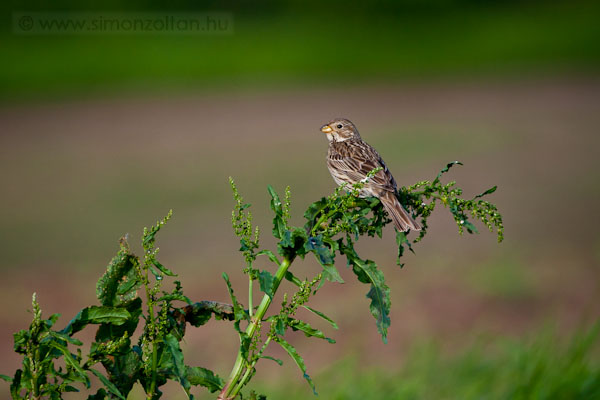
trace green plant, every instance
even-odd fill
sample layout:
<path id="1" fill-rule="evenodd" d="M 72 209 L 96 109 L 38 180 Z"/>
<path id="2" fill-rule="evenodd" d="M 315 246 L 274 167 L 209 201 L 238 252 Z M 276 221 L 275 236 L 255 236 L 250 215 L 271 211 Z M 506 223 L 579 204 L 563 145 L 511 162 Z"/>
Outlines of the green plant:
<path id="1" fill-rule="evenodd" d="M 286 330 L 302 331 L 306 336 L 336 342 L 309 323 L 296 318 L 296 311 L 302 307 L 337 328 L 335 322 L 321 312 L 307 305 L 310 297 L 323 287 L 326 281 L 344 282 L 335 265 L 337 255 L 343 255 L 359 281 L 369 285 L 370 310 L 382 339 L 386 341 L 390 318 L 390 292 L 382 272 L 374 261 L 363 259 L 356 252 L 354 244 L 362 235 L 382 237 L 383 227 L 390 221 L 378 199 L 357 197 L 365 181 L 349 187 L 338 187 L 333 194 L 310 205 L 304 215 L 306 222 L 303 227 L 290 226 L 290 189 L 286 189 L 283 202 L 272 187 L 268 188 L 274 213 L 272 234 L 278 240 L 277 253 L 260 247 L 258 228 L 253 226 L 250 205 L 244 202 L 234 183 L 230 180 L 236 205 L 232 215 L 232 225 L 239 239 L 245 263 L 243 271 L 248 277 L 248 306 L 244 307 L 238 300 L 227 275 L 223 274 L 232 305 L 209 301 L 193 302 L 184 295 L 180 281 L 175 281 L 172 291 L 163 290 L 165 278 L 176 275 L 157 260 L 156 235 L 170 218 L 172 213 L 143 233 L 142 242 L 144 253 L 142 259 L 132 253 L 125 237 L 121 239 L 120 250 L 96 285 L 100 305 L 83 308 L 61 331 L 51 330 L 59 315 L 42 320 L 40 308 L 34 298 L 34 319 L 29 329 L 15 334 L 15 351 L 24 355 L 23 368 L 16 371 L 13 377 L 0 376 L 10 383 L 12 398 L 40 399 L 45 398 L 60 399 L 63 392 L 79 390 L 71 384 L 78 383 L 90 388 L 89 373 L 95 375 L 105 386 L 87 399 L 125 398 L 136 383 L 142 386 L 148 400 L 161 398 L 160 388 L 169 380 L 177 381 L 190 399 L 192 386 L 202 386 L 213 392 L 219 392 L 218 399 L 229 400 L 242 396 L 241 391 L 254 375 L 259 359 L 270 359 L 280 364 L 284 363 L 266 354 L 267 347 L 274 342 L 281 346 L 298 366 L 315 393 L 315 387 L 302 358 L 285 337 Z M 421 222 L 423 229 L 412 241 L 404 232 L 396 232 L 399 266 L 403 253 L 426 235 L 428 218 L 439 203 L 449 209 L 461 232 L 478 232 L 469 218 L 480 219 L 492 232 L 495 228 L 500 242 L 503 238 L 502 219 L 495 206 L 481 198 L 496 191 L 496 186 L 469 200 L 461 198 L 462 192 L 453 182 L 443 185 L 439 178 L 458 162 L 451 162 L 431 181 L 423 181 L 399 191 L 399 198 Z M 240 343 L 234 365 L 226 382 L 207 368 L 187 366 L 179 344 L 185 334 L 187 323 L 197 328 L 213 318 L 231 321 L 239 336 Z M 311 253 L 323 267 L 323 271 L 310 279 L 301 280 L 289 270 L 293 262 Z M 72 336 L 89 325 L 99 325 L 85 362 L 79 347 L 83 344 Z M 278 311 L 266 316 L 284 278 L 291 282 L 294 292 L 284 294 Z M 275 273 L 254 268 L 257 257 L 266 257 L 277 268 Z M 256 307 L 253 303 L 253 291 L 257 284 L 264 297 Z M 135 345 L 131 339 L 141 319 L 145 323 Z M 65 370 L 53 363 L 58 358 L 64 359 Z M 69 345 L 77 347 L 77 355 L 70 352 Z M 97 363 L 103 366 L 105 374 L 96 369 Z M 249 398 L 258 398 L 252 391 Z"/>

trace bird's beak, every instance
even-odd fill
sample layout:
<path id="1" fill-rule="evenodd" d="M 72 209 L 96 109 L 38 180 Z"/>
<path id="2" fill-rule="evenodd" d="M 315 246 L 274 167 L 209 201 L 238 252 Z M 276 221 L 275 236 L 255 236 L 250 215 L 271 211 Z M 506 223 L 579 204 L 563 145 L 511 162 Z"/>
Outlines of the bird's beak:
<path id="1" fill-rule="evenodd" d="M 321 127 L 321 131 L 324 133 L 328 133 L 332 132 L 333 129 L 328 125 L 324 125 Z"/>

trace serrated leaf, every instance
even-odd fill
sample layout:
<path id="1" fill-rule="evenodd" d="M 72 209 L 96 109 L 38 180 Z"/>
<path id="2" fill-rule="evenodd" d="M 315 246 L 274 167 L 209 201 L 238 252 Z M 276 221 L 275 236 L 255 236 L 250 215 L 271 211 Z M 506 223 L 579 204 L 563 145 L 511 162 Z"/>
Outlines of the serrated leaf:
<path id="1" fill-rule="evenodd" d="M 334 329 L 338 329 L 338 325 L 330 318 L 323 313 L 308 306 L 302 306 L 306 309 L 320 317 L 329 322 Z"/>
<path id="2" fill-rule="evenodd" d="M 371 288 L 365 297 L 371 299 L 370 309 L 371 313 L 375 318 L 377 322 L 378 331 L 382 336 L 383 343 L 387 343 L 387 330 L 390 325 L 389 310 L 389 288 L 385 285 L 381 286 L 371 285 Z"/>
<path id="3" fill-rule="evenodd" d="M 94 369 L 90 369 L 90 370 L 102 383 L 106 388 L 110 392 L 115 395 L 119 398 L 123 400 L 127 400 L 126 399 L 121 393 L 117 387 L 107 378 L 101 373 L 98 371 Z"/>
<path id="4" fill-rule="evenodd" d="M 169 333 L 164 337 L 164 341 L 166 349 L 166 351 L 169 355 L 172 361 L 170 371 L 173 376 L 177 378 L 182 387 L 189 390 L 190 383 L 187 379 L 187 370 L 184 364 L 184 358 L 177 339 L 173 334 Z"/>
<path id="5" fill-rule="evenodd" d="M 208 369 L 200 367 L 194 367 L 186 366 L 186 376 L 191 385 L 196 386 L 202 386 L 207 388 L 210 392 L 214 392 L 218 391 L 222 389 L 224 385 L 224 381 L 217 375 L 212 371 Z"/>
<path id="6" fill-rule="evenodd" d="M 11 383 L 13 380 L 14 379 L 6 375 L 0 374 L 0 379 L 1 379 L 9 383 Z"/>
<path id="7" fill-rule="evenodd" d="M 314 394 L 317 395 L 316 389 L 314 383 L 306 371 L 306 367 L 303 359 L 298 353 L 295 348 L 281 337 L 276 337 L 274 340 L 286 351 L 298 366 L 302 372 L 304 377 L 312 389 Z"/>
<path id="8" fill-rule="evenodd" d="M 383 342 L 387 344 L 387 329 L 390 325 L 389 311 L 391 302 L 390 299 L 390 292 L 389 288 L 385 283 L 384 275 L 373 261 L 360 259 L 351 245 L 346 245 L 340 246 L 340 250 L 347 256 L 348 262 L 352 267 L 354 272 L 360 282 L 370 284 L 371 288 L 367 294 L 367 298 L 371 299 L 370 307 L 370 311 L 376 320 L 378 330 L 382 337 Z"/>
<path id="9" fill-rule="evenodd" d="M 267 294 L 272 300 L 273 296 L 273 286 L 274 276 L 268 271 L 264 270 L 259 273 L 258 277 L 260 286 L 260 290 Z"/>
<path id="10" fill-rule="evenodd" d="M 288 317 L 287 325 L 295 331 L 301 331 L 308 337 L 314 337 L 323 339 L 333 344 L 336 340 L 326 337 L 323 332 L 310 326 L 308 323 L 300 320 L 294 319 Z"/>

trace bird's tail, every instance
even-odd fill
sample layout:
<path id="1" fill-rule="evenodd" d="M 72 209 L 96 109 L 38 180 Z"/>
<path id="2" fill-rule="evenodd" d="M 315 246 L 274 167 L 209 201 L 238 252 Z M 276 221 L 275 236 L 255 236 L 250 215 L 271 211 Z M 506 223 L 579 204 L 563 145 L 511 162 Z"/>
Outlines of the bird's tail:
<path id="1" fill-rule="evenodd" d="M 379 198 L 390 217 L 399 231 L 405 232 L 409 230 L 421 230 L 420 224 L 411 217 L 398 200 L 393 192 L 385 191 Z"/>

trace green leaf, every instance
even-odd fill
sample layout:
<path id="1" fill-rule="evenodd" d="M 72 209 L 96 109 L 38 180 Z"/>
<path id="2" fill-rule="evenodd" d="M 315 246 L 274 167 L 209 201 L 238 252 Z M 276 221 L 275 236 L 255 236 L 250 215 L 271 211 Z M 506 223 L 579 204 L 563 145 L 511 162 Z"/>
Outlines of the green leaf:
<path id="1" fill-rule="evenodd" d="M 115 325 L 121 325 L 127 322 L 133 315 L 123 307 L 91 306 L 83 309 L 77 314 L 61 332 L 68 335 L 71 335 L 82 330 L 89 324 L 100 324 L 107 323 Z"/>
<path id="2" fill-rule="evenodd" d="M 262 355 L 258 358 L 271 360 L 275 362 L 279 365 L 281 366 L 283 365 L 283 361 L 279 359 L 270 356 L 266 356 Z"/>
<path id="3" fill-rule="evenodd" d="M 235 321 L 240 321 L 246 319 L 248 315 L 240 305 L 235 295 L 228 276 L 224 271 L 222 275 L 227 285 L 228 291 L 233 304 L 234 314 Z"/>
<path id="4" fill-rule="evenodd" d="M 151 273 L 152 273 L 156 280 L 161 280 L 163 279 L 163 275 L 161 274 L 159 270 L 156 269 L 153 265 L 149 265 L 149 269 Z"/>
<path id="5" fill-rule="evenodd" d="M 330 343 L 334 344 L 336 340 L 326 337 L 323 332 L 312 327 L 306 322 L 294 319 L 288 317 L 287 324 L 292 330 L 297 331 L 301 331 L 308 337 L 313 337 L 320 338 L 326 340 Z"/>
<path id="6" fill-rule="evenodd" d="M 322 235 L 318 235 L 317 237 L 309 237 L 305 244 L 305 250 L 308 252 L 312 252 L 323 268 L 326 280 L 342 283 L 344 282 L 334 264 L 334 255 L 331 249 L 324 243 Z"/>
<path id="7" fill-rule="evenodd" d="M 14 379 L 6 375 L 0 374 L 0 379 L 1 379 L 9 383 L 11 383 L 13 380 Z"/>
<path id="8" fill-rule="evenodd" d="M 305 248 L 305 244 L 308 240 L 308 236 L 305 230 L 301 228 L 295 227 L 287 231 L 286 230 L 278 244 L 278 252 L 283 256 L 289 259 L 293 259 L 295 256 L 299 256 L 303 257 L 307 252 Z"/>
<path id="9" fill-rule="evenodd" d="M 307 223 L 305 224 L 305 228 L 307 232 L 311 232 L 318 220 L 317 218 L 321 213 L 325 211 L 329 204 L 327 198 L 324 197 L 319 200 L 313 203 L 308 207 L 303 216 L 307 219 Z"/>
<path id="10" fill-rule="evenodd" d="M 17 369 L 10 385 L 10 389 L 11 397 L 15 400 L 21 399 L 23 398 L 19 395 L 20 389 L 21 391 L 22 376 L 23 372 L 21 369 Z"/>
<path id="11" fill-rule="evenodd" d="M 123 400 L 127 400 L 126 399 L 112 382 L 101 373 L 98 371 L 94 369 L 90 369 L 90 370 L 102 383 L 106 388 L 110 392 L 115 395 L 119 398 Z"/>
<path id="12" fill-rule="evenodd" d="M 497 189 L 497 186 L 493 186 L 493 187 L 474 197 L 473 200 L 479 198 L 486 196 L 486 195 L 494 193 Z"/>
<path id="13" fill-rule="evenodd" d="M 201 302 L 197 302 L 183 308 L 180 312 L 183 312 L 186 321 L 190 323 L 193 326 L 198 327 L 208 322 L 214 313 L 216 319 L 225 320 L 235 320 L 234 307 L 231 305 L 223 303 L 211 301 L 203 301 Z"/>
<path id="14" fill-rule="evenodd" d="M 385 283 L 384 275 L 373 261 L 360 259 L 351 244 L 340 246 L 340 251 L 347 256 L 348 262 L 353 268 L 353 271 L 360 282 L 370 284 L 371 288 L 367 294 L 367 298 L 371 299 L 370 307 L 370 311 L 376 320 L 377 327 L 379 332 L 382 336 L 382 340 L 387 344 L 387 329 L 390 325 L 389 311 L 391 302 L 390 299 L 390 292 L 389 288 Z"/>
<path id="15" fill-rule="evenodd" d="M 439 172 L 434 181 L 434 183 L 439 182 L 439 180 L 443 174 L 449 171 L 453 166 L 458 165 L 462 165 L 464 164 L 458 161 L 453 161 L 449 163 Z"/>
<path id="16" fill-rule="evenodd" d="M 283 217 L 283 207 L 280 198 L 271 185 L 268 185 L 268 191 L 271 197 L 271 209 L 274 211 L 275 215 L 273 219 L 273 234 L 276 238 L 281 239 L 286 231 L 287 227 Z"/>
<path id="17" fill-rule="evenodd" d="M 320 317 L 329 322 L 334 329 L 338 329 L 338 325 L 330 318 L 323 313 L 308 306 L 302 306 L 306 309 Z"/>
<path id="18" fill-rule="evenodd" d="M 96 334 L 96 341 L 106 341 L 118 339 L 122 337 L 127 331 L 130 335 L 136 330 L 142 311 L 142 298 L 137 297 L 132 300 L 122 304 L 122 308 L 129 312 L 131 316 L 126 322 L 120 325 L 117 325 L 109 323 L 104 323 L 100 325 Z"/>
<path id="19" fill-rule="evenodd" d="M 153 259 L 152 262 L 162 273 L 168 276 L 178 276 L 170 270 L 164 266 L 159 262 L 155 259 Z"/>
<path id="20" fill-rule="evenodd" d="M 286 326 L 282 316 L 277 316 L 275 327 L 275 332 L 279 335 L 283 336 L 285 334 Z"/>
<path id="21" fill-rule="evenodd" d="M 182 294 L 178 293 L 170 293 L 172 294 L 167 294 L 157 299 L 156 302 L 163 301 L 180 301 L 184 302 L 188 304 L 192 304 L 191 300 L 186 296 Z"/>
<path id="22" fill-rule="evenodd" d="M 182 387 L 189 389 L 190 383 L 187 379 L 187 370 L 184 364 L 184 358 L 177 339 L 173 334 L 169 333 L 164 338 L 164 342 L 166 347 L 166 351 L 169 355 L 172 361 L 170 368 L 171 374 L 178 379 Z"/>
<path id="23" fill-rule="evenodd" d="M 390 325 L 389 310 L 390 306 L 389 293 L 389 288 L 385 285 L 372 285 L 366 296 L 367 298 L 371 299 L 370 309 L 371 313 L 375 318 L 379 333 L 382 335 L 382 339 L 384 343 L 387 343 L 387 330 Z"/>
<path id="24" fill-rule="evenodd" d="M 471 234 L 475 233 L 479 233 L 475 225 L 473 224 L 465 218 L 461 224 L 464 228 L 466 228 L 469 233 Z"/>
<path id="25" fill-rule="evenodd" d="M 303 359 L 298 353 L 295 348 L 281 337 L 276 337 L 274 340 L 282 346 L 282 347 L 295 362 L 302 372 L 304 377 L 312 389 L 314 394 L 317 395 L 314 383 L 306 371 L 306 367 Z"/>
<path id="26" fill-rule="evenodd" d="M 136 297 L 136 290 L 141 284 L 138 279 L 136 269 L 139 265 L 139 259 L 134 255 L 129 252 L 129 248 L 126 241 L 122 238 L 120 251 L 110 262 L 104 275 L 98 280 L 97 287 L 97 297 L 103 306 L 118 306 Z"/>
<path id="27" fill-rule="evenodd" d="M 84 344 L 79 340 L 61 332 L 57 332 L 51 331 L 48 333 L 53 337 L 59 340 L 73 344 L 77 346 L 80 346 Z"/>
<path id="28" fill-rule="evenodd" d="M 87 375 L 77 360 L 73 356 L 66 347 L 62 345 L 55 341 L 53 341 L 48 344 L 52 347 L 60 351 L 63 355 L 64 360 L 66 365 L 71 368 L 78 373 L 79 377 L 84 378 L 86 384 L 89 388 L 89 379 Z"/>
<path id="29" fill-rule="evenodd" d="M 191 385 L 196 386 L 202 386 L 208 388 L 209 391 L 213 393 L 222 389 L 224 385 L 224 381 L 217 375 L 212 371 L 208 369 L 200 367 L 194 367 L 186 366 L 186 376 Z"/>
<path id="30" fill-rule="evenodd" d="M 297 286 L 299 287 L 302 285 L 302 281 L 298 278 L 291 272 L 289 270 L 284 274 L 285 279 Z"/>
<path id="31" fill-rule="evenodd" d="M 273 296 L 273 286 L 274 276 L 268 271 L 264 270 L 259 273 L 258 277 L 260 285 L 260 290 L 267 294 L 272 300 Z"/>
<path id="32" fill-rule="evenodd" d="M 14 342 L 14 351 L 19 354 L 26 354 L 27 349 L 27 343 L 30 336 L 30 332 L 26 330 L 21 330 L 13 334 Z"/>
<path id="33" fill-rule="evenodd" d="M 263 255 L 267 255 L 270 260 L 274 263 L 279 266 L 280 264 L 280 263 L 277 257 L 272 251 L 268 250 L 262 250 L 257 253 L 257 256 Z"/>
<path id="34" fill-rule="evenodd" d="M 398 264 L 401 268 L 405 265 L 400 261 L 404 253 L 404 246 L 406 246 L 414 255 L 414 251 L 410 242 L 407 237 L 406 233 L 396 230 L 396 242 L 398 247 L 397 260 L 397 266 Z"/>

